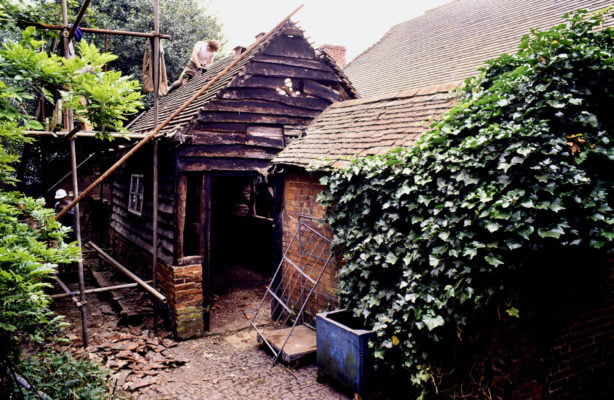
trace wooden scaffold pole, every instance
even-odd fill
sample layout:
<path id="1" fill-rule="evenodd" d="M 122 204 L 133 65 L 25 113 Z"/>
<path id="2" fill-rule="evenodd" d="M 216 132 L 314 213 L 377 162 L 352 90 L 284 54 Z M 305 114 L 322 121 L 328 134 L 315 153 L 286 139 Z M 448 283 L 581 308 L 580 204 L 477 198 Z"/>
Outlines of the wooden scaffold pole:
<path id="1" fill-rule="evenodd" d="M 83 260 L 82 251 L 82 244 L 80 220 L 80 211 L 78 205 L 75 207 L 74 222 L 74 227 L 77 243 L 79 247 L 78 274 L 80 293 L 79 301 L 78 305 L 80 309 L 82 325 L 82 335 L 83 347 L 88 347 L 87 319 L 85 285 Z M 74 33 L 74 29 L 79 25 L 91 0 L 85 0 L 80 9 L 73 27 L 70 32 L 66 29 L 63 30 L 64 54 L 65 57 L 70 57 L 70 43 L 72 39 L 70 33 Z M 76 146 L 75 137 L 70 138 L 72 181 L 74 195 L 78 197 L 79 189 L 78 184 Z M 70 132 L 74 127 L 74 122 L 71 110 L 66 110 L 65 117 L 65 125 Z M 63 23 L 66 27 L 68 23 L 67 0 L 62 0 L 62 15 Z"/>
<path id="2" fill-rule="evenodd" d="M 154 139 L 153 148 L 153 185 L 152 194 L 153 198 L 152 229 L 152 273 L 153 287 L 157 290 L 157 274 L 158 252 L 158 193 L 159 189 L 158 160 L 159 150 L 158 145 L 158 141 Z M 159 80 L 160 72 L 160 31 L 159 0 L 154 0 L 154 30 L 152 60 L 153 72 L 153 109 L 154 125 L 158 126 L 158 112 L 159 88 L 160 84 Z M 158 335 L 158 302 L 154 302 L 153 313 L 153 327 L 154 335 Z"/>

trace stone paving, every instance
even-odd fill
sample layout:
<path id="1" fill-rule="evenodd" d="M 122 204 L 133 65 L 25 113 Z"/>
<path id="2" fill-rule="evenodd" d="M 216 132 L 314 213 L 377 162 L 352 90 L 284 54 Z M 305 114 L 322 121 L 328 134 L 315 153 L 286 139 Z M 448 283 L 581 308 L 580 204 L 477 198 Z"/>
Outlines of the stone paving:
<path id="1" fill-rule="evenodd" d="M 294 369 L 279 362 L 272 366 L 272 356 L 258 345 L 254 332 L 248 333 L 247 328 L 234 332 L 207 336 L 202 338 L 180 342 L 169 351 L 176 357 L 190 360 L 186 365 L 173 369 L 166 370 L 156 377 L 156 383 L 132 393 L 135 400 L 205 400 L 261 399 L 290 400 L 302 399 L 325 400 L 346 400 L 351 398 L 347 394 L 338 392 L 333 387 L 316 382 L 317 370 L 316 365 L 304 365 Z"/>

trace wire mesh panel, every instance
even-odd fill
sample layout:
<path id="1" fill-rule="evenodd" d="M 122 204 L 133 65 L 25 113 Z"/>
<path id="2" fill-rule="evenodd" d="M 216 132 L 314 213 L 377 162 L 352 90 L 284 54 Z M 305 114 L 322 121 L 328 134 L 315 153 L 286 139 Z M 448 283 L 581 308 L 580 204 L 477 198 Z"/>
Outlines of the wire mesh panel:
<path id="1" fill-rule="evenodd" d="M 298 228 L 292 237 L 253 318 L 249 327 L 256 330 L 259 341 L 264 342 L 274 355 L 273 362 L 277 361 L 281 355 L 286 362 L 291 362 L 315 350 L 315 335 L 305 322 L 305 310 L 323 274 L 331 260 L 331 243 L 329 239 L 319 232 L 313 221 L 309 222 L 304 218 L 299 218 Z"/>

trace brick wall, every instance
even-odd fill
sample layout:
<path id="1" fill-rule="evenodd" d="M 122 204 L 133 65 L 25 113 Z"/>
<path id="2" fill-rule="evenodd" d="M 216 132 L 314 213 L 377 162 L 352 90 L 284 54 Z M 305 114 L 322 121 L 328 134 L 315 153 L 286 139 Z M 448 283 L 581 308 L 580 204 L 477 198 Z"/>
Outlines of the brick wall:
<path id="1" fill-rule="evenodd" d="M 604 264 L 587 260 L 581 269 L 576 266 L 561 267 L 559 262 L 542 263 L 543 274 L 532 271 L 517 280 L 513 303 L 521 310 L 519 318 L 512 318 L 494 309 L 476 311 L 469 325 L 462 330 L 462 341 L 442 344 L 442 370 L 456 372 L 445 377 L 446 381 L 440 387 L 461 387 L 467 399 L 477 399 L 487 391 L 492 399 L 527 400 L 585 400 L 614 398 L 614 319 L 614 259 Z M 455 360 L 450 356 L 460 354 Z"/>
<path id="2" fill-rule="evenodd" d="M 167 313 L 176 338 L 185 339 L 201 336 L 204 334 L 202 268 L 201 264 L 182 266 L 173 266 L 160 262 L 157 269 L 157 282 L 158 288 L 167 298 Z M 148 252 L 132 243 L 129 242 L 121 235 L 111 228 L 110 233 L 111 248 L 113 249 L 112 256 L 118 261 L 144 279 L 151 279 L 151 256 Z"/>
<path id="3" fill-rule="evenodd" d="M 157 278 L 158 284 L 161 290 L 167 297 L 172 316 L 172 322 L 176 338 L 181 339 L 185 339 L 202 336 L 204 332 L 203 303 L 202 267 L 199 263 L 195 265 L 181 266 L 176 266 L 162 265 L 157 271 Z"/>
<path id="4" fill-rule="evenodd" d="M 284 197 L 282 227 L 283 231 L 283 253 L 287 250 L 299 226 L 299 221 L 307 224 L 328 238 L 332 240 L 332 233 L 329 228 L 318 221 L 324 217 L 325 211 L 324 207 L 315 200 L 324 187 L 318 182 L 318 176 L 304 172 L 294 172 L 284 175 Z M 329 243 L 319 238 L 308 230 L 302 229 L 300 237 L 295 238 L 294 245 L 288 251 L 287 255 L 294 263 L 299 262 L 305 270 L 312 278 L 316 278 L 317 272 L 331 253 Z M 338 282 L 338 267 L 334 257 L 329 263 L 305 312 L 311 316 L 320 311 L 338 308 L 337 292 Z M 300 274 L 293 273 L 291 268 L 284 265 L 284 284 L 302 284 Z M 296 291 L 291 302 L 295 305 L 299 304 L 303 299 Z"/>
<path id="5" fill-rule="evenodd" d="M 579 286 L 571 301 L 562 301 L 553 318 L 553 322 L 558 325 L 558 335 L 554 338 L 549 354 L 549 368 L 545 390 L 548 398 L 566 400 L 604 398 L 614 398 L 614 259 L 607 260 L 592 278 L 581 277 L 573 282 L 573 286 Z M 587 276 L 595 266 L 579 269 L 578 274 Z"/>

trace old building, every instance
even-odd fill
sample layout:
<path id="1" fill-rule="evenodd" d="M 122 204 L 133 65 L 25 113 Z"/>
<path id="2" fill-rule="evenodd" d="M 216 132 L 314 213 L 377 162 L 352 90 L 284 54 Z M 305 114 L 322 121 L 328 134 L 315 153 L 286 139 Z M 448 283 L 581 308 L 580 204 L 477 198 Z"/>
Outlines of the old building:
<path id="1" fill-rule="evenodd" d="M 274 233 L 273 222 L 277 215 L 278 188 L 268 179 L 266 172 L 272 158 L 292 141 L 303 134 L 309 123 L 331 103 L 356 97 L 354 89 L 330 56 L 316 53 L 299 28 L 288 19 L 247 49 L 238 47 L 234 55 L 224 58 L 159 100 L 159 122 L 169 118 L 188 99 L 211 82 L 210 86 L 184 110 L 172 118 L 159 137 L 159 225 L 158 284 L 168 299 L 177 337 L 184 338 L 200 335 L 207 328 L 210 302 L 208 286 L 211 276 L 228 262 L 242 262 L 269 272 L 272 268 Z M 111 245 L 118 260 L 148 276 L 151 270 L 152 248 L 152 152 L 145 149 L 134 156 L 113 175 L 113 211 L 110 227 Z M 153 110 L 148 110 L 136 118 L 129 126 L 131 133 L 145 133 L 155 128 Z"/>

